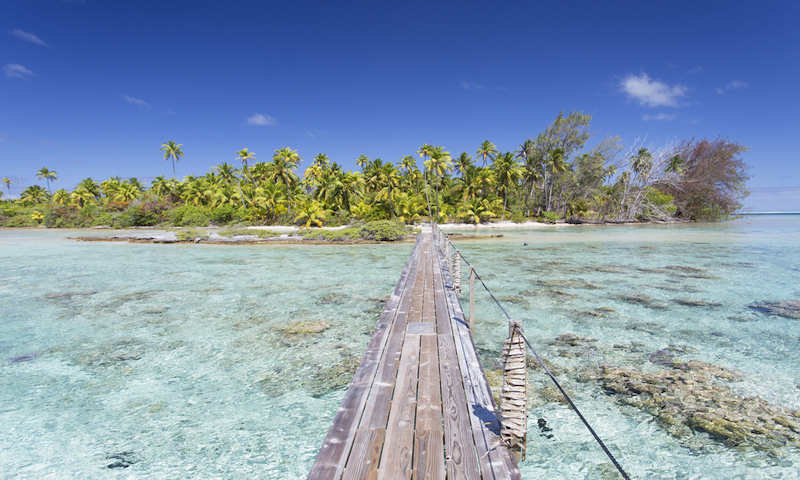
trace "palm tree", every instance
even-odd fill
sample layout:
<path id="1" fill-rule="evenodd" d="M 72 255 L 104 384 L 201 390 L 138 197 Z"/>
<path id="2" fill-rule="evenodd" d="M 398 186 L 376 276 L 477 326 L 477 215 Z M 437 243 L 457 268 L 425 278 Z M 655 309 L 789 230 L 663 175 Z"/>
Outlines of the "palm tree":
<path id="1" fill-rule="evenodd" d="M 10 196 L 10 185 L 14 183 L 13 181 L 6 177 L 3 178 L 3 183 L 7 184 L 6 185 Z"/>
<path id="2" fill-rule="evenodd" d="M 248 164 L 248 161 L 257 159 L 254 152 L 249 152 L 247 148 L 243 148 L 245 149 L 236 152 L 237 156 L 237 160 L 241 160 L 246 168 Z"/>
<path id="3" fill-rule="evenodd" d="M 546 202 L 545 211 L 550 211 L 552 196 L 552 188 L 553 186 L 555 173 L 567 171 L 566 170 L 568 166 L 566 162 L 566 158 L 563 148 L 557 147 L 549 152 L 543 159 L 542 169 L 544 170 L 543 188 L 546 198 Z M 548 175 L 548 166 L 550 174 Z M 550 188 L 547 188 L 548 184 Z"/>
<path id="4" fill-rule="evenodd" d="M 97 199 L 98 197 L 93 194 L 85 185 L 79 184 L 73 191 L 70 196 L 77 202 L 78 206 L 82 208 L 88 203 L 92 201 Z"/>
<path id="5" fill-rule="evenodd" d="M 182 144 L 175 144 L 175 141 L 170 141 L 167 143 L 162 143 L 162 148 L 158 150 L 164 152 L 164 160 L 172 159 L 173 173 L 173 194 L 175 189 L 175 162 L 180 160 L 184 155 L 183 151 L 181 149 Z"/>
<path id="6" fill-rule="evenodd" d="M 512 183 L 516 183 L 523 174 L 523 167 L 517 162 L 513 152 L 506 152 L 495 157 L 493 168 L 497 181 L 500 185 L 504 195 L 503 212 L 503 219 L 507 207 L 508 191 Z"/>
<path id="7" fill-rule="evenodd" d="M 665 170 L 666 172 L 676 174 L 680 176 L 684 172 L 686 168 L 684 159 L 679 155 L 674 155 L 670 160 Z"/>
<path id="8" fill-rule="evenodd" d="M 315 200 L 308 198 L 304 198 L 302 202 L 300 202 L 297 216 L 295 218 L 295 222 L 300 221 L 305 221 L 304 228 L 308 228 L 313 224 L 315 224 L 320 227 L 325 219 L 326 213 L 322 204 Z"/>
<path id="9" fill-rule="evenodd" d="M 37 179 L 45 178 L 47 182 L 48 192 L 52 195 L 49 182 L 52 180 L 57 181 L 58 179 L 57 173 L 55 171 L 51 171 L 46 167 L 42 167 L 37 173 L 36 171 Z"/>
<path id="10" fill-rule="evenodd" d="M 212 170 L 216 172 L 222 180 L 224 182 L 230 184 L 235 177 L 237 172 L 235 167 L 223 161 L 222 163 L 212 168 Z"/>
<path id="11" fill-rule="evenodd" d="M 285 147 L 275 151 L 273 157 L 272 178 L 276 180 L 282 180 L 286 186 L 287 194 L 287 204 L 289 213 L 291 213 L 291 202 L 290 193 L 291 189 L 290 182 L 297 177 L 293 171 L 302 162 L 302 158 L 298 155 L 296 150 Z"/>
<path id="12" fill-rule="evenodd" d="M 151 191 L 160 196 L 164 195 L 170 191 L 170 186 L 168 180 L 162 176 L 155 177 L 151 183 Z"/>
<path id="13" fill-rule="evenodd" d="M 465 152 L 462 152 L 459 157 L 454 160 L 455 169 L 460 175 L 463 178 L 466 173 L 467 168 L 473 165 L 473 160 L 471 156 Z"/>
<path id="14" fill-rule="evenodd" d="M 254 152 L 249 152 L 247 148 L 243 148 L 245 149 L 236 152 L 237 156 L 236 159 L 241 161 L 243 164 L 242 170 L 245 175 L 249 174 L 248 167 L 248 161 L 256 159 Z M 252 175 L 250 175 L 251 182 L 255 183 L 253 179 Z"/>
<path id="15" fill-rule="evenodd" d="M 145 185 L 140 182 L 137 177 L 132 177 L 128 179 L 127 178 L 126 182 L 131 185 L 139 192 L 144 192 L 146 189 Z"/>
<path id="16" fill-rule="evenodd" d="M 425 170 L 425 174 L 424 177 L 427 178 L 427 165 L 426 167 L 427 156 L 429 156 L 433 148 L 430 144 L 424 143 L 415 153 L 419 154 L 420 157 L 423 158 L 423 166 Z M 429 219 L 431 219 L 430 202 L 428 191 L 428 184 L 426 179 L 425 183 L 426 191 L 425 190 L 428 207 Z"/>
<path id="17" fill-rule="evenodd" d="M 476 152 L 476 156 L 479 157 L 483 156 L 483 165 L 486 166 L 488 158 L 492 158 L 499 153 L 496 146 L 491 142 L 485 140 Z"/>
<path id="18" fill-rule="evenodd" d="M 653 165 L 652 155 L 647 148 L 642 147 L 638 149 L 637 155 L 633 157 L 632 163 L 632 167 L 634 171 L 638 174 L 648 174 Z"/>
<path id="19" fill-rule="evenodd" d="M 101 195 L 100 185 L 90 177 L 87 177 L 80 182 L 76 188 L 82 187 L 93 196 L 94 199 L 99 199 Z"/>
<path id="20" fill-rule="evenodd" d="M 390 161 L 385 164 L 380 165 L 372 171 L 372 176 L 368 182 L 376 186 L 378 190 L 375 196 L 375 200 L 379 201 L 388 200 L 390 213 L 394 218 L 395 214 L 393 201 L 399 181 L 398 171 Z M 376 162 L 380 160 L 378 158 Z"/>
<path id="21" fill-rule="evenodd" d="M 449 152 L 443 151 L 444 147 L 432 147 L 428 154 L 432 157 L 425 164 L 429 172 L 431 172 L 436 178 L 436 203 L 437 217 L 440 211 L 439 204 L 439 191 L 440 179 L 450 170 L 451 164 L 451 157 Z"/>
<path id="22" fill-rule="evenodd" d="M 67 190 L 63 189 L 58 189 L 53 195 L 53 204 L 64 206 L 68 204 L 70 200 L 70 194 Z"/>
<path id="23" fill-rule="evenodd" d="M 361 154 L 356 160 L 356 165 L 361 168 L 362 168 L 362 172 L 364 167 L 364 166 L 368 164 L 370 160 L 368 156 Z"/>
<path id="24" fill-rule="evenodd" d="M 48 199 L 48 192 L 44 190 L 45 189 L 38 185 L 32 185 L 24 190 L 20 197 L 24 204 L 45 203 Z"/>

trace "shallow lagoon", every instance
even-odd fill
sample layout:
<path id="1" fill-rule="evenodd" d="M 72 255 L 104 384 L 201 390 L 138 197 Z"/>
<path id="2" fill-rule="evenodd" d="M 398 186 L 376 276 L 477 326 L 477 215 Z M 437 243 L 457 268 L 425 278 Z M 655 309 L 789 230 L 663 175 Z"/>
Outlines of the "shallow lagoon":
<path id="1" fill-rule="evenodd" d="M 66 237 L 87 232 L 44 230 L 4 230 L 0 232 L 2 320 L 0 327 L 0 432 L 0 477 L 37 478 L 161 477 L 228 478 L 305 478 L 358 361 L 413 245 L 160 245 L 72 241 Z M 800 217 L 751 217 L 723 224 L 544 228 L 485 232 L 503 237 L 455 241 L 512 316 L 522 319 L 537 351 L 565 372 L 558 376 L 583 412 L 634 478 L 797 478 L 800 452 L 790 447 L 771 453 L 731 449 L 701 433 L 678 441 L 649 415 L 606 394 L 598 384 L 573 379 L 582 366 L 610 363 L 646 370 L 657 370 L 648 355 L 670 346 L 683 348 L 679 358 L 701 360 L 742 372 L 744 378 L 730 385 L 737 392 L 794 409 L 800 408 L 800 321 L 758 312 L 747 307 L 755 302 L 800 299 Z M 521 466 L 525 478 L 609 478 L 610 464 L 569 408 L 540 395 L 531 409 L 529 457 Z M 494 367 L 507 329 L 502 313 L 480 292 L 476 342 L 487 370 Z M 566 332 L 597 340 L 571 350 L 553 341 Z M 289 328 L 299 322 L 323 327 L 323 332 L 295 336 Z M 553 438 L 542 437 L 535 419 L 546 418 Z M 540 373 L 529 372 L 532 386 L 548 388 Z"/>

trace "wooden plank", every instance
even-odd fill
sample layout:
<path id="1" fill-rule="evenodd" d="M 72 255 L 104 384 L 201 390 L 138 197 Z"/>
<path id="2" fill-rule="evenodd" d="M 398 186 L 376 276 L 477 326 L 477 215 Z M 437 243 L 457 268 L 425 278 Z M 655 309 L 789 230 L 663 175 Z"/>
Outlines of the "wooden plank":
<path id="1" fill-rule="evenodd" d="M 476 451 L 481 465 L 482 479 L 520 479 L 521 475 L 512 455 L 499 436 L 500 428 L 497 414 L 498 412 L 482 367 L 478 358 L 476 349 L 468 328 L 463 321 L 463 312 L 455 292 L 451 289 L 446 291 L 447 302 L 451 318 L 451 325 L 458 358 L 458 364 L 461 372 Z M 445 278 L 449 276 L 449 272 L 441 267 L 445 259 L 440 256 L 439 264 Z"/>
<path id="2" fill-rule="evenodd" d="M 446 454 L 446 464 L 447 478 L 451 480 L 471 480 L 481 478 L 475 451 L 468 413 L 466 409 L 467 404 L 452 335 L 438 335 L 439 360 L 444 431 L 445 435 L 444 439 Z"/>
<path id="3" fill-rule="evenodd" d="M 434 322 L 436 317 L 435 304 L 435 291 L 433 283 L 433 279 L 436 269 L 434 268 L 436 255 L 435 250 L 435 246 L 432 240 L 426 246 L 422 259 L 426 266 L 426 271 L 423 301 L 423 321 Z"/>
<path id="4" fill-rule="evenodd" d="M 391 324 L 396 314 L 396 308 L 403 293 L 406 289 L 411 272 L 418 263 L 421 242 L 419 237 L 405 267 L 388 301 L 360 364 L 348 389 L 311 469 L 308 478 L 338 480 L 341 476 L 356 433 L 357 427 L 367 401 L 370 389 L 368 387 L 374 379 L 380 365 L 379 359 L 389 338 Z"/>
<path id="5" fill-rule="evenodd" d="M 433 285 L 435 296 L 434 304 L 437 328 L 437 333 L 448 335 L 452 335 L 451 321 L 450 316 L 450 311 L 446 297 L 446 291 L 444 285 L 444 278 L 442 268 L 434 268 L 433 273 Z"/>
<path id="6" fill-rule="evenodd" d="M 433 335 L 421 336 L 418 398 L 416 418 L 416 429 L 428 431 L 443 431 L 441 400 L 437 337 Z"/>
<path id="7" fill-rule="evenodd" d="M 409 308 L 409 323 L 422 321 L 422 302 L 424 282 L 415 282 L 412 294 L 411 304 Z M 419 271 L 418 278 L 424 278 L 427 273 L 425 267 L 423 258 L 425 258 L 428 241 L 427 236 L 421 234 L 420 247 L 420 255 L 417 259 Z"/>
<path id="8" fill-rule="evenodd" d="M 378 479 L 411 479 L 411 473 L 414 443 L 414 430 L 417 396 L 420 342 L 420 335 L 408 335 L 404 344 L 398 373 L 396 386 L 391 407 L 384 446 L 381 456 Z"/>
<path id="9" fill-rule="evenodd" d="M 343 479 L 350 480 L 364 480 L 368 479 L 372 480 L 377 478 L 378 472 L 379 461 L 385 437 L 385 429 L 381 428 L 363 428 L 358 430 L 354 444 L 354 447 L 350 454 L 350 460 L 347 467 L 344 472 Z"/>
<path id="10" fill-rule="evenodd" d="M 444 454 L 443 435 L 443 431 L 441 430 L 417 430 L 415 435 L 413 479 L 438 480 L 445 480 L 445 474 Z"/>

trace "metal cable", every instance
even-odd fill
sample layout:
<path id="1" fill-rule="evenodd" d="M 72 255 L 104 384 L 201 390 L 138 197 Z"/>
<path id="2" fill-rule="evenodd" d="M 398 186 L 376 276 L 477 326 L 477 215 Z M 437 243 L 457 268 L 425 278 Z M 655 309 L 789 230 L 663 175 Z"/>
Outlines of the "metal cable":
<path id="1" fill-rule="evenodd" d="M 630 480 L 630 478 L 594 430 L 568 395 L 552 373 L 532 346 L 530 342 L 521 330 L 515 326 L 515 330 L 519 332 L 524 341 L 539 363 L 575 412 L 609 458 L 625 480 Z M 511 317 L 497 300 L 473 267 L 473 271 L 480 282 L 503 313 L 511 321 Z M 472 266 L 466 259 L 462 252 L 461 258 L 468 266 Z M 447 239 L 451 246 L 455 249 L 455 245 Z"/>

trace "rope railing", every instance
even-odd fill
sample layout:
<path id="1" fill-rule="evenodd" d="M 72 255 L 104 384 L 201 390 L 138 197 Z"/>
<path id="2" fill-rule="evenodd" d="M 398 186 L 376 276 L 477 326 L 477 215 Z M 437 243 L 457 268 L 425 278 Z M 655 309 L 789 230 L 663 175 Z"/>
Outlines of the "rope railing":
<path id="1" fill-rule="evenodd" d="M 435 222 L 431 222 L 432 230 L 437 241 L 437 246 L 443 254 L 449 255 L 449 250 L 454 250 L 458 259 L 464 261 L 470 268 L 470 288 L 470 333 L 472 334 L 474 327 L 474 287 L 473 278 L 479 280 L 483 287 L 510 322 L 510 326 L 523 340 L 538 362 L 586 427 L 604 452 L 625 480 L 631 479 L 575 404 L 555 377 L 524 334 L 518 321 L 513 319 L 491 291 L 472 265 L 441 230 Z M 455 258 L 451 271 L 456 271 Z M 442 249 L 442 245 L 446 241 L 447 245 L 446 249 Z M 459 291 L 460 289 L 460 277 L 459 279 Z M 458 270 L 460 275 L 460 264 Z"/>

